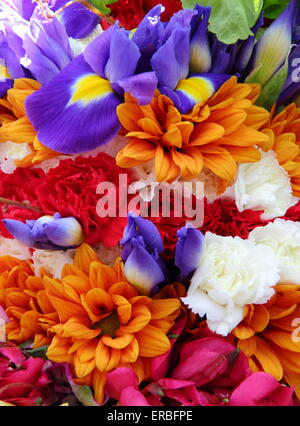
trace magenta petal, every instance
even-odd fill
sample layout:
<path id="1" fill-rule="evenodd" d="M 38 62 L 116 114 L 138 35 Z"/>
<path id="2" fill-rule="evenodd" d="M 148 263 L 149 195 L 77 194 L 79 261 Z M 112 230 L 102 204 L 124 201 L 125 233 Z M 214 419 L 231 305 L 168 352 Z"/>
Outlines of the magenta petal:
<path id="1" fill-rule="evenodd" d="M 171 349 L 165 354 L 159 357 L 151 359 L 151 374 L 152 378 L 156 381 L 166 377 L 167 374 L 170 368 L 170 365 L 173 353 L 172 354 L 175 343 L 180 336 L 186 325 L 187 321 L 187 315 L 185 311 L 184 311 L 176 322 L 174 326 L 170 332 L 170 335 L 176 336 L 176 338 L 171 338 Z"/>
<path id="2" fill-rule="evenodd" d="M 120 396 L 124 389 L 131 387 L 135 389 L 138 389 L 139 382 L 136 373 L 132 369 L 123 367 L 125 368 L 118 368 L 111 372 L 107 374 L 106 390 L 110 398 L 117 400 L 119 400 Z"/>
<path id="3" fill-rule="evenodd" d="M 127 387 L 127 388 L 123 390 L 120 397 L 119 404 L 121 406 L 150 406 L 150 405 L 147 400 L 140 391 L 139 391 L 132 387 Z"/>
<path id="4" fill-rule="evenodd" d="M 168 389 L 181 389 L 185 388 L 189 386 L 193 386 L 195 384 L 191 381 L 183 380 L 178 379 L 178 380 L 170 378 L 167 378 L 159 380 L 158 384 L 161 388 L 165 390 Z"/>
<path id="5" fill-rule="evenodd" d="M 289 393 L 282 392 L 281 386 L 274 377 L 266 373 L 261 372 L 259 373 L 254 373 L 243 382 L 232 394 L 230 401 L 230 406 L 243 406 L 278 405 L 282 405 L 287 402 L 291 403 L 291 394 L 289 389 L 285 388 Z"/>
<path id="6" fill-rule="evenodd" d="M 204 349 L 202 350 L 193 352 L 190 356 L 186 358 L 182 358 L 179 364 L 172 373 L 172 377 L 177 379 L 188 380 L 192 381 L 197 387 L 202 386 L 210 382 L 219 376 L 225 373 L 228 367 L 228 362 L 225 356 L 216 352 L 213 352 L 209 350 Z"/>

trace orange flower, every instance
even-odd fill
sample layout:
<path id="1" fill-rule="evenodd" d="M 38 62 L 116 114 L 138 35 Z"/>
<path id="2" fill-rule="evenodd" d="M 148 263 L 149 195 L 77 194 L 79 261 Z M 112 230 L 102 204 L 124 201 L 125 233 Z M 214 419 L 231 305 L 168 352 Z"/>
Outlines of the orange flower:
<path id="1" fill-rule="evenodd" d="M 269 141 L 260 146 L 265 151 L 274 150 L 279 162 L 288 173 L 291 178 L 292 188 L 296 197 L 300 197 L 300 109 L 295 104 L 291 104 L 276 116 L 273 115 L 276 108 L 274 108 L 270 119 L 267 125 L 262 131 L 269 136 Z"/>
<path id="2" fill-rule="evenodd" d="M 16 165 L 20 167 L 28 167 L 54 157 L 59 154 L 42 145 L 38 140 L 34 129 L 26 116 L 25 107 L 25 99 L 40 88 L 40 84 L 34 80 L 23 78 L 14 80 L 14 87 L 7 92 L 7 99 L 0 99 L 0 142 L 4 142 L 8 141 L 16 143 L 28 143 L 32 149 L 32 153 L 25 157 L 24 159 L 15 161 Z"/>
<path id="3" fill-rule="evenodd" d="M 275 287 L 276 293 L 272 299 L 265 305 L 256 305 L 248 306 L 245 313 L 244 321 L 233 331 L 233 335 L 238 339 L 238 346 L 249 358 L 251 367 L 254 371 L 258 371 L 262 370 L 272 375 L 279 381 L 283 379 L 291 386 L 296 386 L 296 391 L 299 398 L 300 396 L 300 340 L 294 338 L 294 334 L 299 323 L 299 320 L 295 326 L 295 320 L 300 319 L 300 286 L 290 285 L 279 285 Z"/>
<path id="4" fill-rule="evenodd" d="M 269 113 L 265 109 L 253 105 L 260 93 L 260 86 L 251 84 L 237 84 L 237 78 L 233 77 L 225 83 L 215 95 L 206 102 L 196 105 L 190 114 L 182 115 L 174 106 L 173 102 L 167 97 L 162 95 L 157 91 L 151 104 L 147 106 L 139 106 L 135 100 L 127 94 L 124 103 L 117 108 L 117 113 L 120 121 L 127 132 L 128 143 L 117 155 L 117 165 L 124 168 L 137 166 L 155 159 L 156 180 L 172 182 L 179 177 L 189 180 L 196 179 L 205 167 L 223 180 L 225 187 L 236 178 L 237 163 L 256 162 L 260 160 L 260 154 L 255 146 L 268 142 L 269 137 L 258 130 L 269 120 Z"/>
<path id="5" fill-rule="evenodd" d="M 86 384 L 94 388 L 96 398 L 101 404 L 104 396 L 105 377 L 106 373 L 120 366 L 129 366 L 135 369 L 142 381 L 147 375 L 147 359 L 161 355 L 167 352 L 171 346 L 167 334 L 172 327 L 180 311 L 180 300 L 176 298 L 159 300 L 153 300 L 144 296 L 139 296 L 137 290 L 127 282 L 124 275 L 122 262 L 118 260 L 114 268 L 101 264 L 92 249 L 86 245 L 82 245 L 77 251 L 73 265 L 68 265 L 64 268 L 61 281 L 56 280 L 49 277 L 44 277 L 44 284 L 47 296 L 57 312 L 59 319 L 58 323 L 49 330 L 55 335 L 47 353 L 48 358 L 53 361 L 61 363 L 66 362 L 71 364 L 73 376 L 77 379 L 77 383 Z"/>
<path id="6" fill-rule="evenodd" d="M 6 312 L 10 320 L 6 327 L 7 339 L 18 344 L 34 340 L 34 348 L 50 344 L 51 339 L 48 335 L 48 329 L 57 322 L 58 318 L 54 310 L 45 293 L 42 278 L 35 277 L 30 261 L 24 261 L 8 256 L 0 257 L 0 304 Z"/>

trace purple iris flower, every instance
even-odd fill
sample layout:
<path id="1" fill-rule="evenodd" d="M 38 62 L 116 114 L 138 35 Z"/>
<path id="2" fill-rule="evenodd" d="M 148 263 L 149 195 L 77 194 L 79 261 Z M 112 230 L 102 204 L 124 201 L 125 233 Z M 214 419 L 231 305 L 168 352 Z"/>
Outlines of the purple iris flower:
<path id="1" fill-rule="evenodd" d="M 0 22 L 4 28 L 0 35 L 0 58 L 4 61 L 5 70 L 1 69 L 0 95 L 3 96 L 13 83 L 12 79 L 23 77 L 33 77 L 43 85 L 50 81 L 67 65 L 74 59 L 74 54 L 70 44 L 70 37 L 77 39 L 89 36 L 99 23 L 99 17 L 79 2 L 71 4 L 66 0 L 52 0 L 48 3 L 39 3 L 29 0 L 5 0 L 0 6 Z M 9 77 L 4 80 L 4 70 Z M 4 37 L 4 45 L 1 41 Z"/>
<path id="2" fill-rule="evenodd" d="M 7 219 L 2 220 L 2 221 L 7 229 L 13 237 L 26 246 L 37 249 L 54 250 L 64 250 L 77 247 L 84 241 L 84 235 L 82 226 L 74 217 L 62 218 L 60 214 L 57 213 L 53 216 L 44 216 L 36 220 L 28 220 L 24 223 L 17 220 Z"/>
<path id="3" fill-rule="evenodd" d="M 208 31 L 207 27 L 210 9 L 198 6 L 193 10 L 186 9 L 175 14 L 163 29 L 162 41 L 161 45 L 154 54 L 151 59 L 151 65 L 158 78 L 158 87 L 160 91 L 172 99 L 175 105 L 182 113 L 186 113 L 192 109 L 196 104 L 208 100 L 230 76 L 224 73 L 213 73 L 209 72 L 211 67 L 211 60 L 208 43 Z"/>
<path id="4" fill-rule="evenodd" d="M 129 282 L 137 288 L 141 294 L 148 295 L 156 291 L 159 284 L 163 283 L 166 279 L 166 269 L 160 255 L 164 249 L 162 240 L 158 230 L 153 223 L 130 212 L 128 219 L 128 224 L 124 232 L 124 236 L 121 242 L 122 250 L 122 258 L 124 262 L 124 269 L 125 275 Z"/>
<path id="5" fill-rule="evenodd" d="M 39 139 L 43 144 L 52 149 L 66 154 L 83 152 L 92 150 L 110 141 L 119 131 L 121 127 L 116 114 L 116 107 L 124 101 L 124 92 L 128 92 L 138 100 L 140 104 L 145 105 L 150 103 L 157 85 L 157 78 L 154 72 L 136 73 L 137 66 L 141 56 L 141 52 L 128 31 L 122 29 L 116 24 L 100 35 L 89 44 L 83 53 L 77 57 L 68 65 L 43 88 L 27 98 L 26 103 L 26 109 L 27 115 L 37 131 Z"/>
<path id="6" fill-rule="evenodd" d="M 199 266 L 201 258 L 204 248 L 204 237 L 202 233 L 191 225 L 187 225 L 187 226 L 181 229 L 177 233 L 178 241 L 176 245 L 175 256 L 175 265 L 179 268 L 180 272 L 177 278 L 178 280 L 183 282 L 187 281 Z"/>
<path id="7" fill-rule="evenodd" d="M 85 38 L 92 32 L 99 23 L 99 16 L 79 2 L 70 3 L 70 0 L 49 0 L 49 2 L 41 2 L 39 3 L 34 0 L 3 0 L 0 5 L 0 12 L 2 11 L 7 15 L 5 19 L 12 19 L 16 20 L 19 16 L 19 20 L 29 21 L 33 19 L 42 22 L 49 22 L 54 16 L 63 24 L 66 29 L 68 36 L 76 39 Z"/>

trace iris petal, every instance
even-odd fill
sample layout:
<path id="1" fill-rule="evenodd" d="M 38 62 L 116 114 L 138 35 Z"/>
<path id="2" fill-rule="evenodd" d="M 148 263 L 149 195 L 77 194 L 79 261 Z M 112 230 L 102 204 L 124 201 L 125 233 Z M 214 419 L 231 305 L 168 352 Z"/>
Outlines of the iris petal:
<path id="1" fill-rule="evenodd" d="M 31 234 L 31 228 L 27 225 L 19 221 L 10 219 L 5 219 L 2 221 L 7 229 L 13 237 L 23 244 L 29 247 L 34 247 L 34 245 L 35 241 L 32 239 Z"/>
<path id="2" fill-rule="evenodd" d="M 156 72 L 160 86 L 169 88 L 173 91 L 180 80 L 187 78 L 189 69 L 189 50 L 190 48 L 189 43 L 190 29 L 178 28 L 177 27 L 171 35 L 166 43 L 154 54 L 151 62 L 153 70 Z"/>
<path id="3" fill-rule="evenodd" d="M 125 92 L 130 94 L 137 99 L 140 105 L 146 105 L 150 104 L 157 86 L 158 81 L 155 72 L 148 72 L 141 74 L 135 75 L 119 81 L 117 83 Z"/>
<path id="4" fill-rule="evenodd" d="M 163 282 L 165 279 L 164 273 L 152 255 L 151 255 L 141 246 L 137 244 L 130 254 L 126 261 L 124 270 L 127 280 L 137 288 L 141 294 L 150 294 L 153 289 L 159 284 Z"/>
<path id="5" fill-rule="evenodd" d="M 188 225 L 177 232 L 178 237 L 178 241 L 176 245 L 175 258 L 175 264 L 180 270 L 180 276 L 177 278 L 180 280 L 184 280 L 188 278 L 199 266 L 202 252 L 204 247 L 204 238 L 201 232 L 193 227 Z"/>
<path id="6" fill-rule="evenodd" d="M 63 218 L 53 221 L 45 226 L 45 232 L 49 240 L 58 246 L 67 247 L 79 246 L 83 242 L 84 238 L 83 230 L 79 222 L 75 218 L 69 217 L 71 218 Z"/>
<path id="7" fill-rule="evenodd" d="M 39 140 L 46 146 L 56 151 L 68 154 L 90 151 L 108 142 L 117 134 L 121 127 L 117 118 L 116 109 L 120 101 L 112 89 L 108 81 L 103 79 L 94 73 L 90 67 L 84 60 L 82 54 L 76 58 L 47 85 L 26 99 L 26 109 L 27 115 L 37 131 Z"/>
<path id="8" fill-rule="evenodd" d="M 110 45 L 112 37 L 114 31 L 118 29 L 118 25 L 116 24 L 111 27 L 97 37 L 88 45 L 83 53 L 84 59 L 90 66 L 95 73 L 99 75 L 103 78 L 106 78 L 105 73 L 105 68 L 109 59 L 110 51 Z"/>
<path id="9" fill-rule="evenodd" d="M 136 44 L 131 40 L 130 40 L 126 31 L 122 29 L 117 30 L 112 35 L 110 46 L 110 56 L 105 69 L 105 74 L 107 79 L 112 83 L 113 83 L 131 76 L 135 73 L 136 68 L 141 55 L 139 50 Z"/>
<path id="10" fill-rule="evenodd" d="M 210 71 L 212 64 L 212 60 L 208 36 L 208 22 L 210 15 L 211 9 L 203 7 L 198 5 L 199 16 L 197 18 L 202 18 L 202 19 L 191 41 L 191 48 L 190 69 L 192 73 L 205 73 Z"/>
<path id="11" fill-rule="evenodd" d="M 68 35 L 73 38 L 78 39 L 87 37 L 93 30 L 99 22 L 99 17 L 89 9 L 80 3 L 76 2 L 63 9 L 62 12 L 58 14 L 58 18 L 62 21 L 66 28 Z"/>

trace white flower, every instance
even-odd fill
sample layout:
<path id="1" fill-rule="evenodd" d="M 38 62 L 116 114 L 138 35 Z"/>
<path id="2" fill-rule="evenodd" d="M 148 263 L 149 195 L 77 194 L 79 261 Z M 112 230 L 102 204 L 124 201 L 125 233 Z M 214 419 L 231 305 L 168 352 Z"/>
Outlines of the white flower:
<path id="1" fill-rule="evenodd" d="M 35 250 L 32 256 L 34 270 L 36 276 L 40 276 L 40 271 L 42 267 L 50 274 L 55 278 L 61 278 L 61 274 L 63 267 L 67 264 L 72 264 L 75 254 L 75 250 L 60 251 Z"/>
<path id="2" fill-rule="evenodd" d="M 273 223 L 271 223 L 264 227 L 260 227 L 253 230 L 249 235 L 249 239 L 256 243 L 263 244 L 272 248 L 274 251 L 278 259 L 280 270 L 280 279 L 283 284 L 291 284 L 300 285 L 300 222 L 286 221 L 282 219 L 278 219 Z"/>
<path id="3" fill-rule="evenodd" d="M 261 210 L 265 212 L 261 217 L 262 220 L 271 220 L 278 217 L 284 216 L 289 208 L 295 205 L 299 201 L 293 195 L 290 180 L 288 174 L 279 163 L 274 152 L 270 151 L 266 153 L 262 153 L 262 158 L 259 162 L 251 164 L 243 164 L 239 166 L 238 175 L 234 188 L 235 199 L 238 208 L 240 212 L 249 209 L 258 211 Z"/>
<path id="4" fill-rule="evenodd" d="M 21 260 L 25 260 L 30 258 L 31 257 L 31 253 L 29 249 L 20 243 L 15 239 L 10 239 L 0 236 L 0 256 L 4 256 L 8 255 L 17 258 Z"/>
<path id="5" fill-rule="evenodd" d="M 95 29 L 86 38 L 80 39 L 75 39 L 71 37 L 69 37 L 69 42 L 75 57 L 83 53 L 83 52 L 88 45 L 97 37 L 104 32 L 100 24 L 95 27 Z"/>
<path id="6" fill-rule="evenodd" d="M 193 276 L 187 297 L 182 299 L 185 304 L 202 317 L 207 316 L 208 325 L 213 332 L 226 336 L 242 321 L 245 304 L 265 304 L 274 294 L 273 288 L 279 281 L 279 270 L 276 256 L 271 248 L 261 245 L 256 245 L 252 242 L 238 237 L 221 237 L 208 232 L 205 237 L 205 244 L 199 267 Z"/>
<path id="7" fill-rule="evenodd" d="M 24 158 L 28 155 L 32 153 L 30 146 L 26 143 L 15 143 L 8 141 L 0 144 L 0 166 L 2 171 L 7 174 L 12 174 L 17 167 L 14 160 L 20 160 Z"/>

